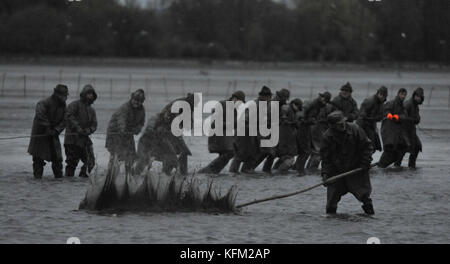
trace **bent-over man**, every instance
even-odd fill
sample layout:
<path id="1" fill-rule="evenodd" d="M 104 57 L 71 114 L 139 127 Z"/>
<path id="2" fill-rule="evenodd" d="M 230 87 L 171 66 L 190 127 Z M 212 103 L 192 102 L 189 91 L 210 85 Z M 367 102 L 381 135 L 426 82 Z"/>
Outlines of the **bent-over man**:
<path id="1" fill-rule="evenodd" d="M 297 129 L 298 123 L 296 119 L 297 115 L 302 109 L 303 103 L 301 99 L 297 98 L 288 103 L 282 106 L 280 114 L 279 133 L 280 133 L 278 145 L 274 147 L 275 157 L 279 157 L 273 168 L 277 170 L 281 173 L 286 173 L 293 166 L 295 161 L 295 157 L 298 151 L 296 142 L 297 136 Z"/>
<path id="2" fill-rule="evenodd" d="M 170 175 L 174 169 L 177 169 L 179 174 L 184 175 L 188 174 L 188 156 L 192 155 L 182 136 L 174 136 L 171 130 L 171 125 L 176 116 L 183 114 L 181 109 L 179 113 L 172 113 L 171 110 L 173 104 L 178 101 L 184 101 L 188 103 L 192 112 L 194 108 L 194 94 L 188 92 L 188 96 L 174 100 L 164 107 L 162 111 L 148 121 L 146 128 L 138 143 L 138 161 L 134 169 L 134 173 L 140 173 L 143 169 L 152 167 L 152 159 L 163 162 L 163 166 L 162 170 L 165 174 Z"/>
<path id="3" fill-rule="evenodd" d="M 253 161 L 252 168 L 254 170 L 265 160 L 263 167 L 263 171 L 270 174 L 272 169 L 273 164 L 275 157 L 275 148 L 271 147 L 261 147 L 261 140 L 266 138 L 258 134 L 258 149 L 257 153 L 258 153 Z M 281 117 L 281 110 L 285 105 L 286 113 L 290 108 L 287 102 L 288 102 L 290 95 L 290 91 L 284 88 L 276 92 L 274 98 L 268 102 L 267 122 L 268 126 L 271 126 L 271 121 L 270 102 L 279 102 L 279 113 Z M 259 126 L 259 102 L 257 102 L 258 116 L 257 114 L 258 122 L 258 128 Z M 295 119 L 295 116 L 291 117 Z"/>
<path id="4" fill-rule="evenodd" d="M 377 123 L 381 121 L 384 117 L 383 110 L 383 105 L 386 100 L 388 93 L 388 89 L 383 86 L 377 90 L 376 94 L 364 100 L 360 108 L 359 116 L 356 122 L 365 132 L 368 137 L 372 142 L 374 147 L 374 151 L 382 151 L 381 141 L 378 134 Z"/>
<path id="5" fill-rule="evenodd" d="M 237 111 L 238 110 L 234 109 L 234 122 L 230 123 L 226 118 L 226 104 L 227 100 L 219 102 L 222 106 L 223 112 L 223 136 L 211 135 L 213 136 L 208 137 L 208 149 L 210 153 L 217 153 L 220 155 L 205 167 L 200 170 L 199 173 L 212 173 L 216 174 L 220 173 L 223 169 L 234 156 L 234 148 L 235 136 L 226 136 L 227 126 L 229 130 L 234 129 L 234 131 L 237 131 Z M 232 94 L 228 101 L 235 103 L 239 101 L 245 104 L 245 93 L 241 91 L 237 91 Z M 216 126 L 213 123 L 212 126 Z"/>
<path id="6" fill-rule="evenodd" d="M 351 123 L 347 123 L 342 112 L 338 111 L 333 111 L 327 118 L 330 128 L 325 132 L 320 151 L 322 159 L 322 177 L 325 182 L 329 178 L 355 169 L 362 168 L 363 172 L 348 176 L 326 185 L 327 189 L 327 197 L 326 214 L 336 214 L 337 210 L 337 206 L 342 196 L 349 192 L 353 194 L 359 201 L 363 203 L 362 208 L 366 214 L 373 215 L 374 211 L 370 196 L 372 190 L 369 175 L 369 171 L 372 159 L 373 146 L 371 141 L 367 137 L 362 128 L 355 124 Z"/>
<path id="7" fill-rule="evenodd" d="M 406 111 L 404 107 L 403 102 L 407 94 L 407 90 L 403 88 L 400 88 L 395 98 L 384 105 L 384 118 L 381 125 L 381 133 L 383 144 L 383 152 L 377 165 L 382 168 L 386 168 L 393 163 L 398 162 L 403 156 L 408 146 L 408 140 L 403 124 L 407 118 Z"/>
<path id="8" fill-rule="evenodd" d="M 333 98 L 330 102 L 334 107 L 333 111 L 334 110 L 338 110 L 341 111 L 348 122 L 352 122 L 356 120 L 358 117 L 359 113 L 356 101 L 352 98 L 352 94 L 353 90 L 351 84 L 347 82 L 346 84 L 341 87 L 339 95 Z"/>
<path id="9" fill-rule="evenodd" d="M 419 111 L 419 105 L 423 104 L 424 98 L 424 93 L 423 89 L 419 87 L 413 93 L 412 97 L 404 103 L 407 118 L 404 123 L 404 129 L 409 143 L 408 148 L 401 156 L 397 162 L 396 166 L 400 166 L 403 158 L 406 152 L 410 152 L 408 166 L 410 168 L 416 168 L 416 162 L 418 155 L 422 150 L 422 145 L 421 141 L 418 136 L 416 131 L 416 127 L 420 122 L 421 119 Z"/>
<path id="10" fill-rule="evenodd" d="M 112 158 L 116 155 L 119 161 L 125 161 L 125 167 L 127 172 L 131 172 L 132 165 L 136 157 L 136 150 L 134 136 L 140 134 L 145 122 L 145 110 L 143 104 L 145 100 L 145 94 L 143 90 L 139 89 L 131 94 L 130 100 L 121 106 L 112 116 L 109 122 L 108 126 L 105 146 L 110 153 Z"/>
<path id="11" fill-rule="evenodd" d="M 254 165 L 256 162 L 256 156 L 260 153 L 259 148 L 259 137 L 257 136 L 250 135 L 249 127 L 250 123 L 250 115 L 248 110 L 247 110 L 238 117 L 240 120 L 244 119 L 245 125 L 245 136 L 236 136 L 234 143 L 234 157 L 230 166 L 229 171 L 233 173 L 239 173 L 239 171 L 246 173 L 254 173 Z M 271 116 L 270 115 L 270 103 L 268 103 L 272 98 L 272 92 L 270 88 L 266 86 L 263 86 L 258 94 L 258 98 L 254 100 L 256 107 L 256 118 L 259 125 L 259 109 L 260 103 L 267 103 L 268 109 L 267 117 Z M 270 124 L 270 119 L 267 119 L 267 124 Z"/>

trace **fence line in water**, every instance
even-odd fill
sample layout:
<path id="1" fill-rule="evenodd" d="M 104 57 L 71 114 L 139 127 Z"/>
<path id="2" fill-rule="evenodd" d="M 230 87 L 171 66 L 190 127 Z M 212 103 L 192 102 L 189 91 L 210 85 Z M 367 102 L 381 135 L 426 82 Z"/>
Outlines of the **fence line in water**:
<path id="1" fill-rule="evenodd" d="M 155 96 L 169 100 L 179 97 L 188 92 L 202 92 L 204 97 L 212 99 L 220 99 L 229 97 L 235 90 L 242 90 L 247 94 L 247 98 L 255 98 L 263 85 L 267 85 L 275 91 L 285 87 L 290 89 L 292 98 L 299 97 L 305 100 L 314 99 L 320 92 L 329 91 L 334 96 L 338 94 L 340 86 L 344 83 L 333 83 L 305 82 L 301 80 L 276 80 L 266 77 L 256 78 L 215 78 L 207 75 L 188 78 L 176 78 L 176 77 L 140 75 L 136 77 L 131 74 L 111 77 L 107 76 L 85 75 L 80 73 L 63 75 L 63 71 L 59 71 L 57 75 L 46 75 L 12 74 L 5 72 L 1 74 L 1 86 L 0 97 L 18 97 L 29 98 L 44 97 L 50 95 L 56 83 L 62 83 L 69 86 L 70 97 L 77 97 L 82 88 L 86 84 L 92 84 L 100 95 L 104 98 L 112 99 L 127 97 L 134 89 L 143 89 L 149 97 Z M 450 85 L 446 85 L 430 83 L 426 84 L 415 83 L 403 84 L 389 84 L 380 82 L 376 83 L 372 80 L 365 82 L 351 82 L 354 89 L 353 96 L 359 103 L 365 98 L 375 93 L 378 88 L 384 85 L 389 88 L 389 98 L 392 99 L 399 88 L 404 87 L 411 94 L 414 89 L 420 86 L 425 89 L 426 97 L 425 106 L 442 107 L 450 108 Z"/>

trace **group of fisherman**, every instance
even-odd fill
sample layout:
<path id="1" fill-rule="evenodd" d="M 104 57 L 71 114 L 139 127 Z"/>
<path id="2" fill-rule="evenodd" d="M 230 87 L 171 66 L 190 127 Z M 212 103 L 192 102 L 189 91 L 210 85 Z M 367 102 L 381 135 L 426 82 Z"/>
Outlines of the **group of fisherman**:
<path id="1" fill-rule="evenodd" d="M 270 174 L 274 169 L 279 173 L 284 173 L 290 170 L 297 170 L 301 176 L 308 170 L 316 170 L 326 154 L 322 147 L 326 132 L 332 125 L 330 115 L 338 110 L 343 118 L 339 122 L 343 124 L 355 124 L 360 128 L 371 142 L 372 148 L 371 153 L 384 150 L 378 166 L 385 168 L 393 163 L 397 166 L 401 166 L 401 162 L 406 152 L 410 153 L 408 167 L 415 168 L 418 154 L 421 150 L 421 143 L 416 133 L 416 125 L 420 123 L 419 106 L 424 101 L 424 92 L 422 88 L 417 88 L 410 99 L 404 102 L 408 91 L 402 87 L 393 101 L 386 102 L 389 90 L 385 87 L 379 88 L 376 93 L 363 101 L 360 108 L 352 97 L 353 87 L 347 83 L 341 87 L 339 95 L 333 98 L 329 92 L 319 93 L 318 97 L 310 102 L 304 104 L 298 97 L 290 101 L 290 90 L 282 89 L 273 96 L 269 87 L 263 86 L 255 103 L 258 108 L 261 101 L 279 101 L 280 112 L 279 127 L 280 139 L 278 145 L 272 148 L 260 147 L 261 136 L 251 136 L 247 135 L 243 137 L 229 136 L 210 136 L 208 142 L 208 148 L 211 153 L 218 153 L 219 157 L 198 172 L 209 173 L 220 173 L 232 158 L 230 172 L 254 173 L 255 169 L 265 160 L 262 170 Z M 245 102 L 245 93 L 238 91 L 232 95 L 229 101 L 239 100 Z M 381 122 L 381 134 L 383 141 L 383 147 L 380 139 L 377 126 L 377 122 Z M 223 128 L 229 125 L 224 121 Z M 224 105 L 226 100 L 219 102 Z M 270 118 L 269 112 L 266 119 Z M 347 148 L 344 144 L 341 148 Z M 277 163 L 273 162 L 278 158 Z"/>
<path id="2" fill-rule="evenodd" d="M 424 100 L 423 88 L 417 88 L 410 99 L 405 101 L 408 92 L 403 88 L 399 89 L 395 98 L 387 102 L 388 91 L 386 87 L 380 87 L 374 95 L 364 100 L 359 108 L 352 96 L 353 88 L 348 82 L 340 88 L 340 92 L 334 99 L 329 92 L 320 93 L 316 99 L 304 103 L 300 98 L 290 99 L 290 90 L 282 89 L 273 93 L 269 87 L 263 86 L 255 102 L 257 109 L 264 103 L 276 101 L 279 107 L 279 143 L 274 147 L 263 147 L 260 143 L 265 137 L 259 134 L 255 136 L 248 133 L 248 115 L 244 114 L 238 117 L 235 109 L 233 123 L 228 123 L 224 112 L 223 125 L 225 131 L 229 125 L 236 130 L 236 120 L 243 117 L 247 126 L 245 136 L 221 136 L 213 135 L 208 138 L 208 148 L 210 153 L 219 153 L 218 157 L 197 173 L 219 174 L 231 160 L 230 172 L 254 173 L 256 168 L 263 163 L 263 172 L 270 173 L 276 171 L 281 174 L 293 170 L 304 176 L 308 170 L 317 170 L 321 163 L 321 173 L 324 183 L 331 177 L 356 169 L 361 168 L 361 172 L 328 184 L 326 213 L 335 214 L 340 197 L 350 192 L 361 202 L 365 213 L 374 214 L 371 198 L 371 187 L 369 175 L 373 153 L 378 150 L 383 152 L 377 164 L 381 169 L 393 164 L 400 167 L 404 155 L 409 152 L 409 167 L 415 168 L 418 154 L 423 148 L 416 132 L 416 125 L 420 123 L 419 106 Z M 68 89 L 67 85 L 57 84 L 51 96 L 37 103 L 31 138 L 28 151 L 33 157 L 33 173 L 35 178 L 42 178 L 45 161 L 51 162 L 55 178 L 63 178 L 63 159 L 59 136 L 65 128 L 64 146 L 66 157 L 65 177 L 73 177 L 79 161 L 83 163 L 79 176 L 87 178 L 96 163 L 90 137 L 97 129 L 96 113 L 92 105 L 98 97 L 93 85 L 85 85 L 80 94 L 80 98 L 67 105 Z M 126 172 L 136 174 L 152 167 L 153 161 L 162 161 L 162 172 L 169 175 L 175 172 L 185 176 L 188 172 L 188 156 L 192 155 L 182 136 L 175 136 L 171 131 L 172 122 L 183 110 L 177 113 L 171 111 L 174 102 L 185 101 L 194 109 L 194 94 L 190 93 L 169 103 L 161 111 L 149 119 L 145 128 L 144 90 L 140 89 L 132 93 L 130 99 L 113 114 L 108 125 L 105 145 L 110 154 L 110 162 L 116 160 L 125 162 Z M 235 91 L 230 97 L 220 102 L 224 107 L 227 101 L 246 103 L 246 94 L 242 91 Z M 134 137 L 143 131 L 136 148 Z M 377 127 L 377 122 L 381 122 L 381 142 Z M 268 110 L 267 117 L 269 121 L 271 115 Z"/>
<path id="3" fill-rule="evenodd" d="M 45 162 L 51 162 L 55 178 L 63 178 L 63 161 L 62 150 L 59 136 L 65 128 L 64 146 L 66 157 L 65 177 L 73 177 L 80 159 L 83 164 L 79 172 L 79 177 L 87 177 L 95 165 L 95 159 L 92 141 L 90 137 L 97 129 L 97 123 L 96 112 L 92 105 L 97 98 L 97 94 L 92 85 L 85 85 L 80 94 L 80 98 L 66 105 L 68 94 L 68 86 L 59 83 L 55 88 L 51 96 L 37 103 L 28 152 L 33 158 L 33 174 L 35 178 L 42 178 Z M 182 138 L 174 136 L 171 132 L 171 123 L 178 114 L 171 113 L 171 105 L 176 101 L 187 101 L 193 108 L 194 94 L 189 94 L 183 98 L 176 99 L 165 107 L 161 112 L 150 118 L 138 143 L 137 151 L 134 136 L 140 134 L 145 124 L 146 116 L 143 104 L 145 100 L 145 92 L 140 89 L 132 93 L 130 99 L 114 112 L 107 127 L 106 142 L 105 146 L 111 155 L 110 161 L 123 161 L 127 172 L 137 173 L 141 172 L 146 168 L 150 168 L 153 160 L 163 161 L 163 171 L 170 175 L 175 168 L 180 174 L 187 174 L 187 157 L 192 154 Z"/>

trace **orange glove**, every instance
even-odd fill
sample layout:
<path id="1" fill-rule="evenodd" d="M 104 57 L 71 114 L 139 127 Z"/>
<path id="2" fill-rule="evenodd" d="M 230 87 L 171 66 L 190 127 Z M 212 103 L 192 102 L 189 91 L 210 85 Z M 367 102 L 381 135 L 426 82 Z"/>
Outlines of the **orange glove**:
<path id="1" fill-rule="evenodd" d="M 393 115 L 390 113 L 388 113 L 387 116 L 388 119 L 391 120 L 393 119 Z"/>
<path id="2" fill-rule="evenodd" d="M 399 121 L 399 115 L 395 114 L 394 116 L 393 114 L 393 118 L 397 121 Z"/>

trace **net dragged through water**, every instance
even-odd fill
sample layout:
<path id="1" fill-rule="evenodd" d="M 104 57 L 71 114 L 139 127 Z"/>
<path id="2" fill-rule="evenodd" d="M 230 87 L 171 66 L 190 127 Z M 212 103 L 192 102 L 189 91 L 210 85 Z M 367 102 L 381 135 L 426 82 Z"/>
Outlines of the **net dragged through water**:
<path id="1" fill-rule="evenodd" d="M 211 179 L 207 182 L 206 186 L 199 181 L 194 175 L 190 177 L 170 176 L 148 172 L 137 175 L 128 174 L 121 172 L 121 163 L 115 160 L 109 164 L 106 174 L 99 174 L 96 169 L 90 177 L 90 183 L 84 199 L 80 203 L 79 209 L 83 210 L 102 211 L 168 211 L 172 212 L 179 211 L 185 212 L 194 211 L 228 213 L 237 211 L 235 204 L 237 194 L 236 187 L 232 186 L 225 195 L 222 195 Z"/>

